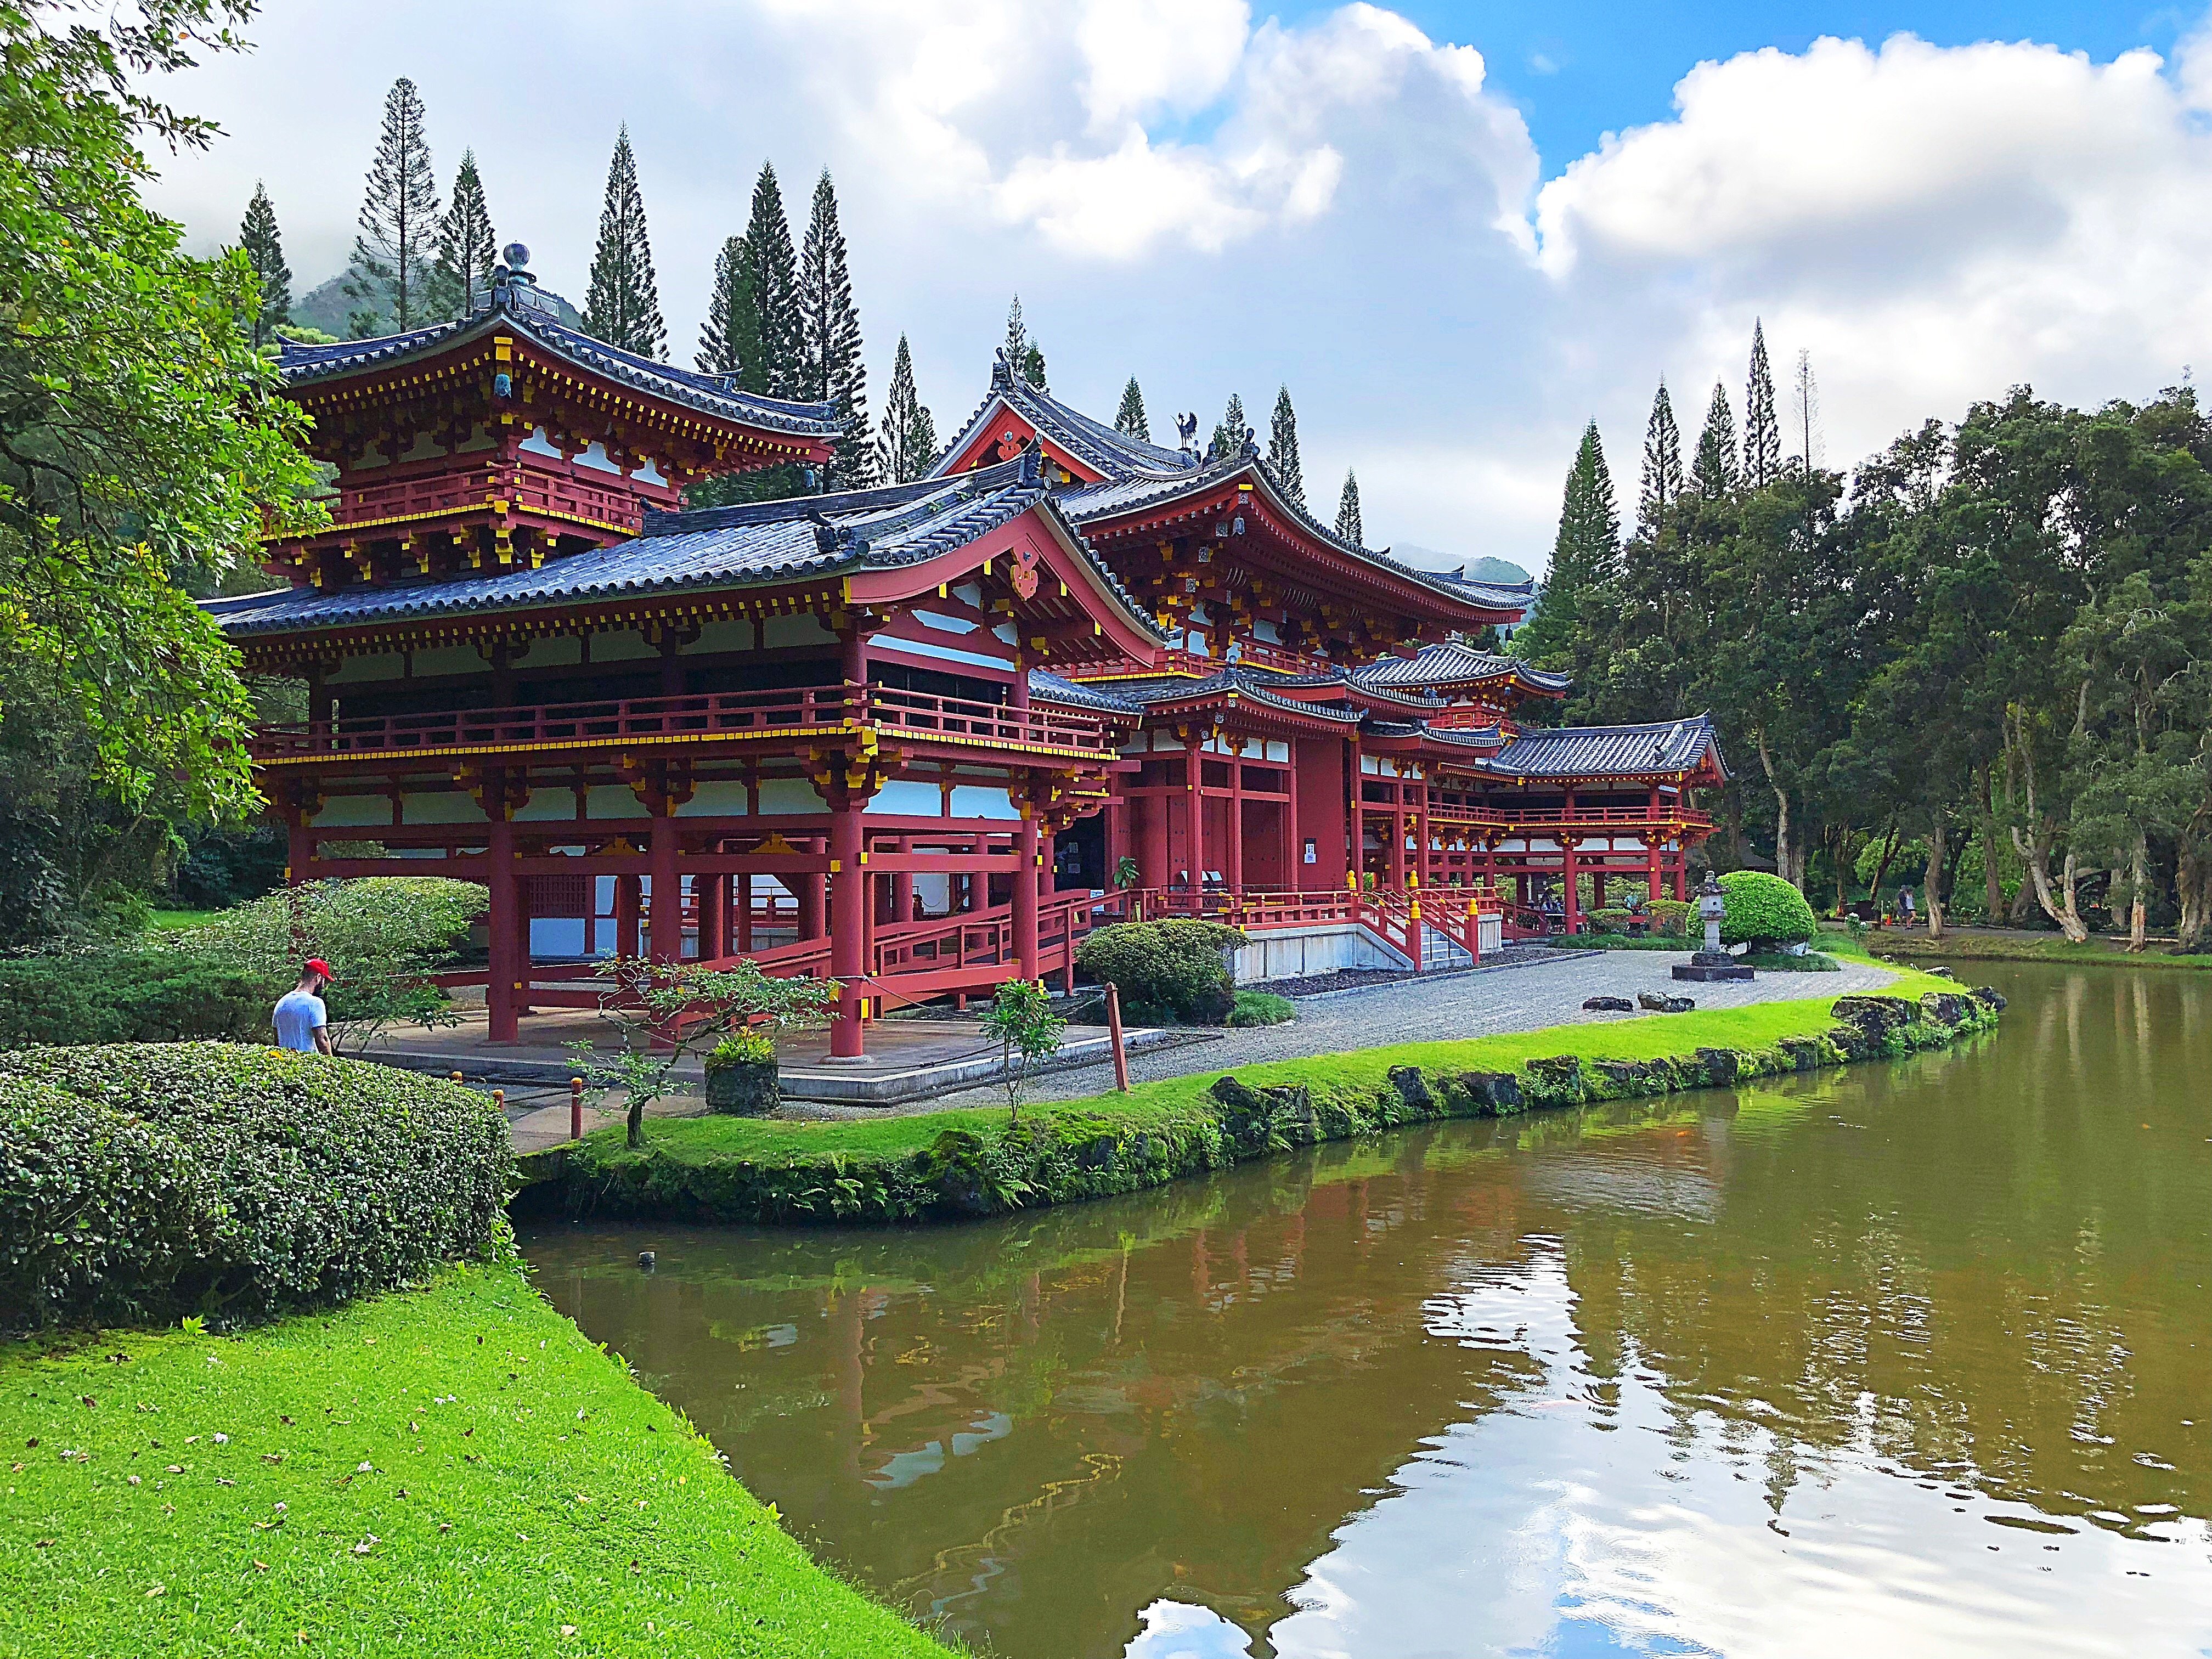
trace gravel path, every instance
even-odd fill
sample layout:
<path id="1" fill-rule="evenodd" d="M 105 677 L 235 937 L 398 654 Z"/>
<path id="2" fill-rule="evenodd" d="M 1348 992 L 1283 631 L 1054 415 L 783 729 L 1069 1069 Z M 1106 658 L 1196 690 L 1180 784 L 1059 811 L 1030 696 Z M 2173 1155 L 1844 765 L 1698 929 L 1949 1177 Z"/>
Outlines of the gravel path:
<path id="1" fill-rule="evenodd" d="M 1631 999 L 1642 990 L 1692 994 L 1700 1010 L 1875 990 L 1897 978 L 1893 969 L 1845 958 L 1837 973 L 1761 973 L 1753 981 L 1677 986 L 1668 972 L 1677 957 L 1668 952 L 1619 951 L 1577 954 L 1564 960 L 1378 985 L 1297 1001 L 1297 1020 L 1280 1026 L 1229 1030 L 1205 1041 L 1131 1058 L 1132 1081 L 1145 1081 L 1273 1060 L 1346 1052 L 1387 1043 L 1448 1040 L 1535 1030 L 1564 1024 L 1668 1018 L 1662 1014 L 1584 1013 L 1580 1005 L 1586 997 L 1606 994 Z M 787 1102 L 782 1115 L 830 1118 L 899 1115 L 1005 1103 L 1004 1091 L 994 1085 L 889 1108 L 847 1108 L 817 1103 Z M 1113 1088 L 1111 1062 L 1051 1073 L 1031 1091 L 1038 1100 L 1078 1099 Z"/>

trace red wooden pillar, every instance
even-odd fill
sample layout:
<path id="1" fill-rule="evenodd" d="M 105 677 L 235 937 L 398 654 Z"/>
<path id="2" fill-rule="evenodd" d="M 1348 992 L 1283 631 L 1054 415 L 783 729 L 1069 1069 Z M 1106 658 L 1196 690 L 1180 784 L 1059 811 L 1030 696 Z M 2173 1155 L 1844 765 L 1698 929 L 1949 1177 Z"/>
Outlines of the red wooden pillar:
<path id="1" fill-rule="evenodd" d="M 914 920 L 915 893 L 915 878 L 911 872 L 897 873 L 893 878 L 892 918 L 893 923 L 905 923 Z M 910 854 L 913 849 L 913 837 L 902 836 L 896 840 L 896 849 L 901 854 Z"/>
<path id="2" fill-rule="evenodd" d="M 1201 787 L 1203 758 L 1195 735 L 1187 752 L 1187 787 L 1186 790 L 1188 876 L 1190 891 L 1194 895 L 1202 891 L 1205 878 L 1204 816 Z"/>
<path id="3" fill-rule="evenodd" d="M 805 872 L 793 878 L 799 939 L 817 939 L 825 936 L 825 876 L 819 871 Z M 820 853 L 826 844 L 821 837 L 808 837 L 805 844 L 810 851 Z"/>
<path id="4" fill-rule="evenodd" d="M 1143 845 L 1140 884 L 1163 890 L 1170 885 L 1173 877 L 1170 832 L 1170 796 L 1164 793 L 1145 796 L 1138 805 L 1142 816 Z"/>
<path id="5" fill-rule="evenodd" d="M 511 1044 L 519 1041 L 519 1015 L 516 991 L 520 960 L 517 937 L 520 911 L 514 869 L 514 830 L 506 805 L 505 776 L 496 769 L 486 772 L 483 793 L 490 817 L 487 851 L 489 963 L 487 983 L 488 1038 L 493 1043 Z"/>
<path id="6" fill-rule="evenodd" d="M 682 957 L 682 910 L 677 827 L 664 794 L 655 800 L 649 843 L 648 942 L 651 959 L 656 962 L 676 962 Z"/>
<path id="7" fill-rule="evenodd" d="M 1040 957 L 1038 934 L 1039 860 L 1040 837 L 1032 807 L 1024 802 L 1022 815 L 1014 832 L 1016 868 L 1012 884 L 1011 921 L 1020 978 L 1030 981 L 1040 979 Z"/>
<path id="8" fill-rule="evenodd" d="M 1417 783 L 1419 805 L 1416 823 L 1419 840 L 1416 864 L 1419 884 L 1424 889 L 1434 885 L 1434 872 L 1431 866 L 1429 781 L 1424 776 Z"/>
<path id="9" fill-rule="evenodd" d="M 1244 886 L 1243 851 L 1245 832 L 1243 783 L 1243 769 L 1242 751 L 1243 738 L 1234 739 L 1237 752 L 1229 759 L 1231 791 L 1226 823 L 1227 840 L 1224 859 L 1224 881 L 1231 891 L 1241 895 Z"/>
<path id="10" fill-rule="evenodd" d="M 1579 876 L 1575 836 L 1571 829 L 1563 830 L 1560 843 L 1562 848 L 1564 887 L 1563 912 L 1565 930 L 1571 933 L 1577 932 L 1580 915 L 1579 892 Z"/>
<path id="11" fill-rule="evenodd" d="M 1391 785 L 1392 795 L 1391 821 L 1392 833 L 1388 884 L 1394 889 L 1401 891 L 1406 888 L 1407 864 L 1406 860 L 1407 819 L 1404 805 L 1404 786 L 1402 779 L 1395 779 Z"/>
<path id="12" fill-rule="evenodd" d="M 726 875 L 694 875 L 693 886 L 697 905 L 698 957 L 702 960 L 720 958 L 728 954 L 726 937 L 728 878 Z"/>
<path id="13" fill-rule="evenodd" d="M 849 800 L 832 812 L 830 840 L 830 974 L 843 985 L 832 1028 L 831 1054 L 839 1058 L 862 1055 L 864 998 L 861 982 L 866 972 L 867 873 L 862 862 L 863 829 L 860 803 Z"/>
<path id="14" fill-rule="evenodd" d="M 314 840 L 305 811 L 294 811 L 288 819 L 288 862 L 284 876 L 289 885 L 300 885 L 307 879 L 307 869 L 313 856 Z"/>
<path id="15" fill-rule="evenodd" d="M 752 918 L 753 898 L 752 877 L 749 872 L 735 877 L 736 926 L 734 950 L 738 955 L 750 956 L 753 951 Z"/>
<path id="16" fill-rule="evenodd" d="M 1285 800 L 1282 811 L 1285 886 L 1291 892 L 1303 891 L 1308 884 L 1303 858 L 1303 846 L 1298 810 L 1299 787 L 1297 739 L 1286 739 L 1286 753 L 1290 763 L 1285 774 Z"/>
<path id="17" fill-rule="evenodd" d="M 1110 780 L 1112 790 L 1105 807 L 1105 866 L 1101 885 L 1109 893 L 1115 890 L 1116 872 L 1122 858 L 1129 854 L 1128 804 L 1122 793 L 1119 777 Z"/>

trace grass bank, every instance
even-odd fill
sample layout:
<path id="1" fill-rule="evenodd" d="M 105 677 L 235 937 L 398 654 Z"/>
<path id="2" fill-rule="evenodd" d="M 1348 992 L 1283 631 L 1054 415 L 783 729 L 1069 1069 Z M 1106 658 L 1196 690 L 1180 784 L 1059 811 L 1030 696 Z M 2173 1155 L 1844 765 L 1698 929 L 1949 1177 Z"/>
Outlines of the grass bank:
<path id="1" fill-rule="evenodd" d="M 1883 957 L 1908 961 L 2004 960 L 2172 969 L 2212 970 L 2212 954 L 2172 954 L 2156 945 L 2139 954 L 2128 951 L 2116 940 L 2095 936 L 2078 946 L 2060 935 L 1951 929 L 1940 939 L 1930 939 L 1924 930 L 1887 929 L 1867 935 L 1865 948 Z"/>
<path id="2" fill-rule="evenodd" d="M 12 1652 L 32 1656 L 176 1653 L 934 1656 L 950 1651 L 825 1572 L 726 1471 L 708 1443 L 540 1297 L 516 1268 L 452 1268 L 420 1291 L 392 1292 L 327 1315 L 291 1318 L 235 1336 L 112 1331 L 77 1345 L 0 1347 L 0 1415 L 13 1438 L 0 1523 L 0 1611 Z"/>
<path id="3" fill-rule="evenodd" d="M 1996 1018 L 1952 981 L 1908 971 L 1882 997 L 1823 997 L 1442 1042 L 1395 1045 L 1164 1079 L 1118 1093 L 1030 1107 L 1012 1124 L 1003 1109 L 972 1109 L 882 1119 L 815 1122 L 719 1117 L 647 1121 L 645 1145 L 632 1151 L 616 1127 L 540 1159 L 536 1172 L 555 1176 L 570 1212 L 714 1222 L 891 1220 L 981 1214 L 1133 1191 L 1299 1145 L 1350 1139 L 1435 1117 L 1492 1115 L 1705 1086 L 1942 1045 Z"/>

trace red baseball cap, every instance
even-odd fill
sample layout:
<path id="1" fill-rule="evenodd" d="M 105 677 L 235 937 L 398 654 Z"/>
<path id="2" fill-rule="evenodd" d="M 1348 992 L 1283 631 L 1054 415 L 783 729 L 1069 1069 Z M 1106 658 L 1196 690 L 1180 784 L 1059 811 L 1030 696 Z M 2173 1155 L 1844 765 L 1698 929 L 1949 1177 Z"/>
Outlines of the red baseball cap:
<path id="1" fill-rule="evenodd" d="M 330 982 L 337 982 L 335 975 L 326 960 L 318 957 L 307 960 L 303 970 L 316 973 Z"/>

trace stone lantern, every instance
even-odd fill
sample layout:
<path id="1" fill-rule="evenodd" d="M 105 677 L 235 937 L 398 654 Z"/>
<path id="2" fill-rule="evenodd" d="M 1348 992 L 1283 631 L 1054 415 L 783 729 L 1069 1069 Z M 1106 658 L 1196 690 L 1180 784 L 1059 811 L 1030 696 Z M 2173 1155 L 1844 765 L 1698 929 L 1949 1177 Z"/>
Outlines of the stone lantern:
<path id="1" fill-rule="evenodd" d="M 1721 929 L 1725 913 L 1725 898 L 1716 873 L 1709 872 L 1698 899 L 1698 913 L 1705 928 L 1705 945 L 1686 963 L 1675 963 L 1671 969 L 1675 980 L 1697 981 L 1746 981 L 1754 978 L 1754 970 L 1724 951 L 1721 943 Z"/>

